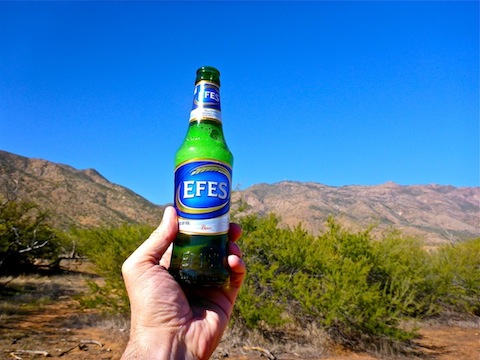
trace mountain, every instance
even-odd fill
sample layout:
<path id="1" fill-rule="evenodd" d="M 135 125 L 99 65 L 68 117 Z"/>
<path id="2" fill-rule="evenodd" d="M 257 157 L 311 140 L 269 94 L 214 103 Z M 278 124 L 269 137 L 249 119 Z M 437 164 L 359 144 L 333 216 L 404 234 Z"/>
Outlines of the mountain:
<path id="1" fill-rule="evenodd" d="M 87 226 L 116 225 L 123 223 L 145 223 L 157 226 L 160 221 L 163 211 L 163 207 L 155 205 L 125 187 L 111 183 L 96 171 L 92 169 L 78 170 L 70 166 L 37 159 L 32 159 L 2 151 L 0 151 L 0 200 L 13 197 L 19 200 L 32 201 L 51 214 L 51 220 L 55 226 L 66 227 L 73 225 Z"/>
<path id="2" fill-rule="evenodd" d="M 463 240 L 480 236 L 480 187 L 460 187 L 433 185 L 402 186 L 392 182 L 375 186 L 347 186 L 335 187 L 314 183 L 305 183 L 285 181 L 274 184 L 259 184 L 233 194 L 234 210 L 241 203 L 245 213 L 277 213 L 281 218 L 284 225 L 293 226 L 302 223 L 304 228 L 314 233 L 321 233 L 329 216 L 332 216 L 343 225 L 352 230 L 365 229 L 370 226 L 374 226 L 374 233 L 380 233 L 388 230 L 397 229 L 408 235 L 419 237 L 431 245 Z"/>
<path id="3" fill-rule="evenodd" d="M 459 241 L 480 236 L 480 187 L 459 187 L 435 185 L 422 185 L 402 186 L 394 183 L 372 186 L 347 186 L 335 187 L 309 182 L 284 181 L 276 184 L 258 184 L 241 191 L 235 191 L 232 196 L 232 211 L 243 210 L 239 215 L 253 213 L 261 214 L 274 213 L 280 215 L 283 225 L 294 226 L 301 223 L 304 228 L 314 233 L 318 233 L 325 229 L 326 220 L 331 216 L 351 230 L 361 230 L 373 225 L 375 234 L 397 229 L 408 235 L 418 236 L 430 245 Z M 127 188 L 110 182 L 93 169 L 77 170 L 70 166 L 37 159 L 27 158 L 0 150 L 0 202 L 8 196 L 14 196 L 18 199 L 33 201 L 52 214 L 53 224 L 64 228 L 72 224 L 84 226 L 98 226 L 103 224 L 144 223 L 155 225 L 159 223 L 164 207 L 155 205 Z"/>

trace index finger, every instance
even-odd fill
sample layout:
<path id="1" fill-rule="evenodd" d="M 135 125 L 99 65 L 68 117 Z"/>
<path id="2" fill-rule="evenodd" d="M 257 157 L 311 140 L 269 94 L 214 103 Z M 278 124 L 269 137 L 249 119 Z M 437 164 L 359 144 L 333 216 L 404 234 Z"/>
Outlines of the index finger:
<path id="1" fill-rule="evenodd" d="M 242 229 L 239 224 L 234 223 L 230 223 L 229 231 L 228 233 L 228 237 L 229 241 L 235 242 L 236 241 L 239 239 L 242 233 Z"/>

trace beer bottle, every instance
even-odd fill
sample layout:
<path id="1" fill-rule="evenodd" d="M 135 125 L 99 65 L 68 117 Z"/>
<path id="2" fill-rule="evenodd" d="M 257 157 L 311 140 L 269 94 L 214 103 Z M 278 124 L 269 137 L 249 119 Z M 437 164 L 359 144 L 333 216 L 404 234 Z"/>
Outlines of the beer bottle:
<path id="1" fill-rule="evenodd" d="M 225 286 L 229 284 L 229 273 L 227 269 L 227 248 L 233 156 L 227 146 L 223 133 L 220 100 L 220 73 L 216 68 L 205 66 L 197 70 L 195 83 L 193 103 L 186 137 L 175 155 L 175 185 L 174 204 L 179 220 L 179 232 L 174 242 L 169 271 L 180 284 L 203 286 Z"/>

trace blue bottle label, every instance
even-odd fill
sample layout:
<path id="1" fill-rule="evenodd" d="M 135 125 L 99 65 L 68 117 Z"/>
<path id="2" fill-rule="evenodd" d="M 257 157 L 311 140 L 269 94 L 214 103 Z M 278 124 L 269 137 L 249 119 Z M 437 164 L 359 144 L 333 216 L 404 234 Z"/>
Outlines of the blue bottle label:
<path id="1" fill-rule="evenodd" d="M 229 217 L 232 171 L 231 166 L 225 163 L 209 159 L 197 159 L 180 164 L 175 170 L 175 194 L 174 205 L 177 211 L 179 222 L 179 231 L 188 234 L 203 235 L 207 234 L 211 235 L 227 233 L 229 228 Z"/>
<path id="2" fill-rule="evenodd" d="M 221 122 L 221 112 L 220 97 L 219 86 L 213 83 L 203 80 L 195 86 L 193 103 L 190 115 L 190 122 L 204 119 L 208 119 Z"/>

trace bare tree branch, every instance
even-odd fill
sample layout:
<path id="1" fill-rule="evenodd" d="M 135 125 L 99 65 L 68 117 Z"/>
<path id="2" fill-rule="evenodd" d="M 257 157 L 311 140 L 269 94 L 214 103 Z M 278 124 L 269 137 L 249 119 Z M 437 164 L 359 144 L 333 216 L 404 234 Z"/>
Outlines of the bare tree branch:
<path id="1" fill-rule="evenodd" d="M 18 251 L 18 253 L 24 253 L 26 252 L 35 250 L 43 247 L 47 245 L 49 241 L 47 239 L 46 241 L 39 245 L 35 245 L 39 242 L 35 242 L 32 246 L 29 247 Z"/>

